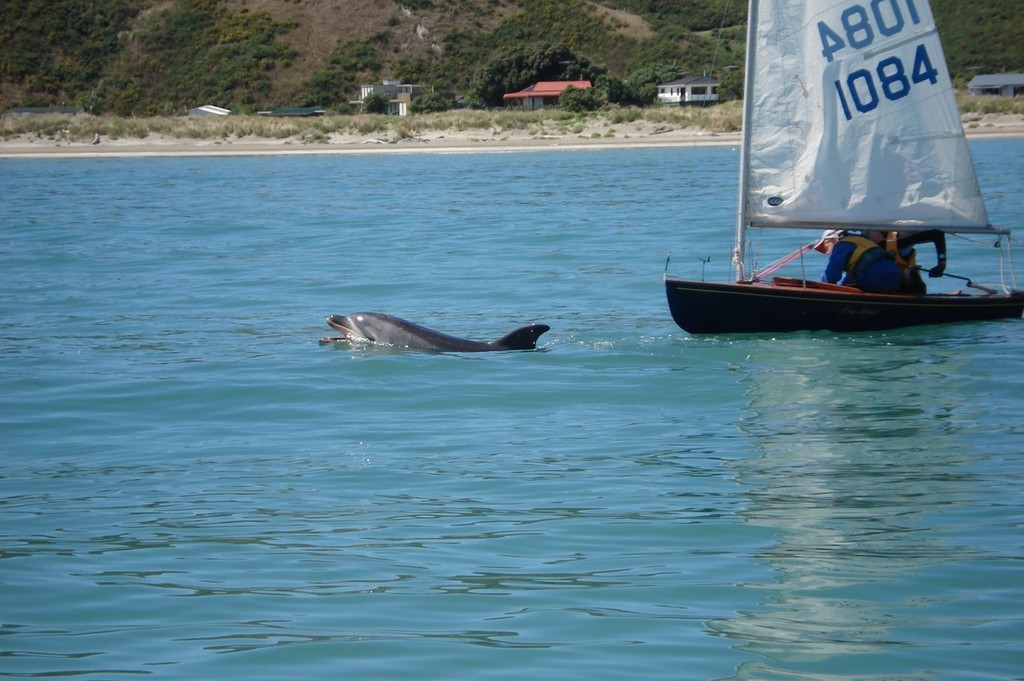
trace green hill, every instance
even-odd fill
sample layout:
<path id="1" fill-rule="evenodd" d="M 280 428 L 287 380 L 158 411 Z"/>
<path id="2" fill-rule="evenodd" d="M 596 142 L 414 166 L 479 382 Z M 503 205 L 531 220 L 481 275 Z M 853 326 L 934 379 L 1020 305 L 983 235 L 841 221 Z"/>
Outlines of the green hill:
<path id="1" fill-rule="evenodd" d="M 645 101 L 658 81 L 708 71 L 723 75 L 727 66 L 743 64 L 744 0 L 403 0 L 150 0 L 0 0 L 0 108 L 61 104 L 81 106 L 92 112 L 142 115 L 174 113 L 207 102 L 245 112 L 278 106 L 324 106 L 344 111 L 362 84 L 389 78 L 428 84 L 447 94 L 483 104 L 498 104 L 502 90 L 518 89 L 537 79 L 590 78 L 598 84 L 603 96 L 612 101 Z M 961 83 L 976 72 L 1024 71 L 1024 25 L 1019 0 L 932 0 L 952 71 Z"/>

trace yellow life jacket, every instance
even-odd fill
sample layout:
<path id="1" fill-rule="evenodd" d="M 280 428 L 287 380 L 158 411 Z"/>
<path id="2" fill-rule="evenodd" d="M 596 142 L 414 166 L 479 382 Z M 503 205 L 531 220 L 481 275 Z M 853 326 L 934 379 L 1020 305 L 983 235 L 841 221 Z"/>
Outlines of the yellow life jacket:
<path id="1" fill-rule="evenodd" d="M 858 268 L 858 265 L 862 263 L 862 258 L 873 249 L 883 250 L 878 244 L 864 237 L 849 235 L 840 240 L 853 244 L 855 249 L 846 262 L 844 268 L 846 273 L 855 277 L 859 275 L 864 268 Z M 872 257 L 865 259 L 864 264 L 869 265 L 883 255 L 883 253 L 872 254 Z"/>
<path id="2" fill-rule="evenodd" d="M 905 259 L 899 251 L 898 244 L 899 232 L 889 232 L 887 235 L 885 248 L 892 256 L 895 262 L 903 269 L 907 269 L 916 267 L 916 250 L 912 248 L 908 257 Z"/>

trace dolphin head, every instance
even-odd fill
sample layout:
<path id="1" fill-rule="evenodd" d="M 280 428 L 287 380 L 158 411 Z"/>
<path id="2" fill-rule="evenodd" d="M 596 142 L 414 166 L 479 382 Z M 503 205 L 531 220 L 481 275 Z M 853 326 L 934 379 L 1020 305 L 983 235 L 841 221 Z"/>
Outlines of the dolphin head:
<path id="1" fill-rule="evenodd" d="M 367 327 L 367 318 L 362 314 L 359 313 L 351 315 L 330 315 L 326 317 L 327 324 L 333 329 L 343 334 L 342 338 L 345 340 L 362 341 L 374 341 L 375 337 Z"/>

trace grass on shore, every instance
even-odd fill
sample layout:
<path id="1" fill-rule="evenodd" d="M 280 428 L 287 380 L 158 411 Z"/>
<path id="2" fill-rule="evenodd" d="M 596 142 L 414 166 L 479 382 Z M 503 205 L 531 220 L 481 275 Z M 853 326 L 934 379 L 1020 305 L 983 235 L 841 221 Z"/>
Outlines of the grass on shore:
<path id="1" fill-rule="evenodd" d="M 665 107 L 650 108 L 616 107 L 603 111 L 580 114 L 554 109 L 535 111 L 481 110 L 459 110 L 402 117 L 366 114 L 354 115 L 330 115 L 306 118 L 279 118 L 251 115 L 196 117 L 181 116 L 137 118 L 83 115 L 60 115 L 6 116 L 0 119 L 0 140 L 22 137 L 30 139 L 80 143 L 90 141 L 97 135 L 110 140 L 139 140 L 154 136 L 175 140 L 227 140 L 249 138 L 292 140 L 302 143 L 329 143 L 332 135 L 347 135 L 378 138 L 385 141 L 394 141 L 447 130 L 466 132 L 479 131 L 481 138 L 500 137 L 514 134 L 538 137 L 581 134 L 583 130 L 628 124 L 645 124 L 721 132 L 740 130 L 741 110 L 738 101 L 707 108 Z"/>
<path id="2" fill-rule="evenodd" d="M 479 132 L 479 138 L 506 138 L 512 135 L 540 138 L 552 136 L 582 135 L 591 129 L 590 136 L 611 135 L 616 126 L 657 129 L 692 128 L 710 132 L 734 132 L 740 130 L 742 119 L 741 103 L 735 101 L 709 107 L 611 107 L 602 111 L 580 114 L 554 109 L 535 111 L 483 110 L 460 110 L 400 117 L 368 114 L 352 115 L 332 115 L 308 118 L 278 118 L 250 115 L 234 115 L 223 117 L 195 117 L 181 116 L 145 118 L 81 115 L 4 116 L 0 121 L 0 141 L 23 137 L 36 141 L 52 141 L 57 144 L 89 142 L 97 135 L 110 140 L 139 140 L 154 136 L 175 140 L 234 140 L 248 138 L 287 140 L 303 143 L 327 144 L 335 136 L 356 136 L 395 141 L 443 131 Z M 957 95 L 960 114 L 977 116 L 992 114 L 1024 115 L 1024 98 L 988 97 Z"/>

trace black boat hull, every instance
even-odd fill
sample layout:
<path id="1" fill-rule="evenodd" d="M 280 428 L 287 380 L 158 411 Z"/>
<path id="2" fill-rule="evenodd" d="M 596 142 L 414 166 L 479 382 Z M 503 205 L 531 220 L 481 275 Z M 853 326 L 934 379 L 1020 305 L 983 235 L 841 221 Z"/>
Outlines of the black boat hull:
<path id="1" fill-rule="evenodd" d="M 1006 294 L 973 295 L 955 294 L 905 295 L 889 294 L 870 294 L 846 287 L 792 280 L 786 285 L 765 282 L 727 284 L 692 281 L 665 277 L 667 299 L 673 318 L 679 327 L 692 334 L 780 332 L 826 330 L 845 332 L 882 330 L 918 325 L 1011 318 L 1020 318 L 1024 312 L 1024 292 L 1016 291 Z"/>

